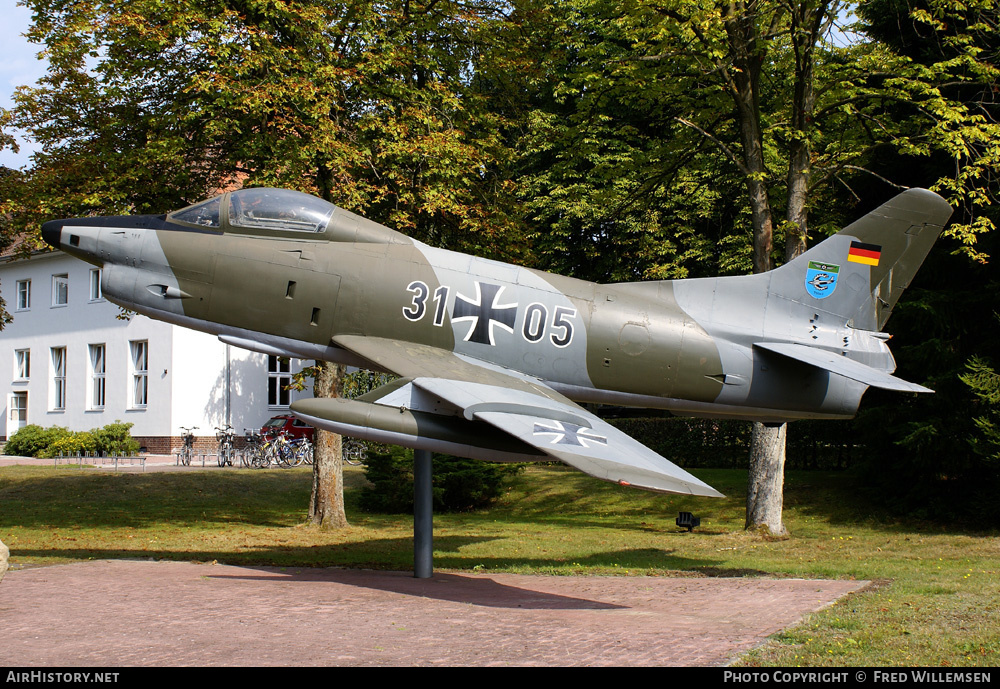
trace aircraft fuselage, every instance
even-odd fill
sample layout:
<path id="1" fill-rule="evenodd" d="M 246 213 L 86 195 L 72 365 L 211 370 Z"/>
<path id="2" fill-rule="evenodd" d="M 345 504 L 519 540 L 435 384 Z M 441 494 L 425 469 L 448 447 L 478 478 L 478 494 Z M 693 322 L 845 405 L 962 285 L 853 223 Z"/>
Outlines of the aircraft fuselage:
<path id="1" fill-rule="evenodd" d="M 679 413 L 741 417 L 762 415 L 743 406 L 751 395 L 754 358 L 748 341 L 729 368 L 724 368 L 717 340 L 677 303 L 673 283 L 602 285 L 431 247 L 415 242 L 348 242 L 221 233 L 170 225 L 160 218 L 136 218 L 132 227 L 105 226 L 101 219 L 65 228 L 60 247 L 102 267 L 103 295 L 124 308 L 220 336 L 236 344 L 271 353 L 365 365 L 352 354 L 331 345 L 332 337 L 346 335 L 400 339 L 446 350 L 539 378 L 576 401 L 671 409 Z M 852 415 L 863 387 L 849 404 L 826 404 L 829 376 L 789 362 L 772 362 L 795 379 L 795 394 L 754 404 L 776 419 Z M 743 392 L 718 405 L 723 388 Z"/>
<path id="2" fill-rule="evenodd" d="M 81 218 L 45 223 L 42 236 L 52 245 L 102 268 L 103 295 L 128 310 L 217 335 L 224 342 L 273 355 L 332 361 L 391 372 L 400 377 L 354 400 L 325 398 L 298 400 L 290 410 L 308 424 L 364 439 L 492 461 L 527 461 L 553 457 L 600 479 L 661 491 L 718 497 L 718 492 L 577 403 L 586 402 L 664 409 L 683 415 L 779 422 L 803 418 L 848 418 L 854 414 L 868 385 L 904 392 L 931 392 L 891 375 L 896 366 L 880 329 L 952 214 L 944 199 L 926 190 L 907 190 L 777 270 L 757 275 L 602 285 L 431 247 L 311 196 L 288 190 L 250 188 L 228 193 L 164 216 Z"/>
<path id="3" fill-rule="evenodd" d="M 853 415 L 868 384 L 898 390 L 927 391 L 889 376 L 896 366 L 880 329 L 951 212 L 940 197 L 920 189 L 904 193 L 782 268 L 759 275 L 640 283 L 598 284 L 427 246 L 383 226 L 297 192 L 251 189 L 225 195 L 169 215 L 78 219 L 48 222 L 42 232 L 50 244 L 103 268 L 103 294 L 126 309 L 218 335 L 226 341 L 267 353 L 379 367 L 337 343 L 347 337 L 377 338 L 429 346 L 541 381 L 574 401 L 669 409 L 678 414 L 778 422 L 800 418 L 847 418 Z"/>

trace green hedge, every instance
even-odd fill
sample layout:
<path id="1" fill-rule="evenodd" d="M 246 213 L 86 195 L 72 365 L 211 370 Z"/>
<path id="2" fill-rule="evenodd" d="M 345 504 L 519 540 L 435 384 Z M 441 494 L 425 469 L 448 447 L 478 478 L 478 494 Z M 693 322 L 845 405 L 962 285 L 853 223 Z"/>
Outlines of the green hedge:
<path id="1" fill-rule="evenodd" d="M 746 468 L 748 463 L 752 430 L 752 424 L 746 421 L 697 419 L 674 417 L 608 418 L 610 423 L 679 466 L 690 468 Z M 849 421 L 795 421 L 788 426 L 786 469 L 842 469 L 848 467 L 860 454 L 855 433 L 850 432 Z"/>
<path id="2" fill-rule="evenodd" d="M 64 457 L 89 452 L 104 455 L 115 453 L 133 454 L 139 450 L 139 443 L 131 437 L 130 430 L 133 424 L 117 421 L 101 428 L 80 432 L 74 432 L 59 426 L 47 428 L 32 424 L 21 428 L 10 437 L 4 449 L 4 454 L 45 458 L 57 457 L 61 451 Z"/>
<path id="3" fill-rule="evenodd" d="M 69 436 L 72 432 L 65 428 L 56 426 L 47 429 L 32 423 L 23 427 L 10 436 L 4 448 L 5 454 L 10 455 L 29 457 L 41 457 L 43 452 L 52 445 Z"/>

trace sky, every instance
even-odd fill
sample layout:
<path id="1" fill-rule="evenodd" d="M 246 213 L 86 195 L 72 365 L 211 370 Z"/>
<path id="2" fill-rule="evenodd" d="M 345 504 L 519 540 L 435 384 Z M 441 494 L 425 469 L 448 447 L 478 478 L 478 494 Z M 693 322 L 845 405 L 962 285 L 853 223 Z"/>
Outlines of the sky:
<path id="1" fill-rule="evenodd" d="M 22 34 L 27 31 L 31 20 L 31 13 L 28 9 L 16 5 L 14 0 L 0 0 L 0 107 L 9 108 L 13 105 L 12 97 L 16 86 L 35 83 L 45 72 L 45 63 L 37 59 L 36 54 L 41 50 L 39 46 L 29 44 Z M 21 154 L 15 155 L 8 148 L 0 152 L 0 165 L 16 168 L 29 164 L 31 145 L 22 141 Z"/>

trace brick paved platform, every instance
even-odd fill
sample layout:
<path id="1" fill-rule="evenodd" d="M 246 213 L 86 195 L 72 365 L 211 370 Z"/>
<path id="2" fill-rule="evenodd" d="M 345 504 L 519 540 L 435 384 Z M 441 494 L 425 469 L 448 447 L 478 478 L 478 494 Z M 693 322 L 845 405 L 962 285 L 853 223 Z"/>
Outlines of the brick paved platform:
<path id="1" fill-rule="evenodd" d="M 341 569 L 255 568 L 175 562 L 101 561 L 10 571 L 0 585 L 0 666 L 437 666 L 722 666 L 774 633 L 868 583 L 852 581 L 697 578 L 559 577 L 498 574 L 440 574 L 420 581 L 408 573 Z"/>

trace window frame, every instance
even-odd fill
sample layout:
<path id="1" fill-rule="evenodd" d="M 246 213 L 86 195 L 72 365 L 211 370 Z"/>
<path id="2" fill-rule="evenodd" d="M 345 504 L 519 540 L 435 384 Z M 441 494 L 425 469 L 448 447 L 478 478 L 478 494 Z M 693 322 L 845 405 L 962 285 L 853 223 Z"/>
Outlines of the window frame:
<path id="1" fill-rule="evenodd" d="M 291 403 L 289 387 L 292 381 L 290 358 L 268 355 L 268 388 L 267 393 L 268 409 L 273 410 L 281 410 L 288 409 Z"/>
<path id="2" fill-rule="evenodd" d="M 30 348 L 24 348 L 15 350 L 14 367 L 14 382 L 22 382 L 30 380 Z"/>
<path id="3" fill-rule="evenodd" d="M 27 424 L 28 406 L 28 390 L 20 390 L 14 391 L 10 394 L 8 409 L 8 421 L 13 421 L 18 429 Z M 15 400 L 23 400 L 23 407 L 19 405 L 15 407 Z M 8 436 L 11 434 L 8 429 Z M 17 416 L 15 418 L 15 412 L 17 412 Z"/>
<path id="4" fill-rule="evenodd" d="M 16 307 L 15 311 L 29 311 L 31 307 L 31 278 L 16 281 Z"/>
<path id="5" fill-rule="evenodd" d="M 105 410 L 106 402 L 106 362 L 107 348 L 106 343 L 95 343 L 88 346 L 90 373 L 88 391 L 88 410 L 95 411 Z"/>
<path id="6" fill-rule="evenodd" d="M 67 375 L 67 347 L 50 347 L 51 382 L 50 411 L 57 412 L 63 412 L 66 408 L 67 391 L 66 387 Z M 57 352 L 59 357 L 57 362 Z"/>
<path id="7" fill-rule="evenodd" d="M 69 280 L 67 272 L 62 274 L 52 274 L 52 293 L 51 308 L 57 308 L 66 307 L 69 303 Z M 59 301 L 60 292 L 63 295 L 64 301 Z"/>
<path id="8" fill-rule="evenodd" d="M 146 409 L 148 405 L 149 385 L 148 387 L 149 356 L 148 340 L 130 340 L 129 345 L 130 352 L 131 386 L 129 401 L 131 409 Z"/>
<path id="9" fill-rule="evenodd" d="M 101 283 L 102 273 L 102 269 L 98 268 L 94 268 L 90 270 L 90 283 L 89 285 L 90 295 L 89 302 L 95 302 L 104 301 Z"/>

